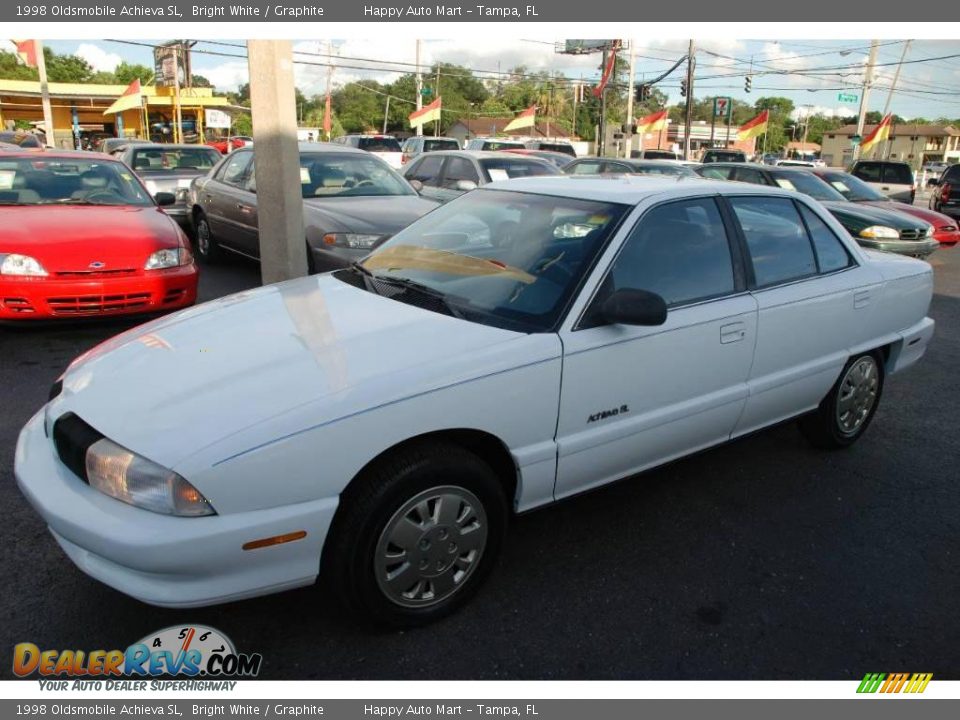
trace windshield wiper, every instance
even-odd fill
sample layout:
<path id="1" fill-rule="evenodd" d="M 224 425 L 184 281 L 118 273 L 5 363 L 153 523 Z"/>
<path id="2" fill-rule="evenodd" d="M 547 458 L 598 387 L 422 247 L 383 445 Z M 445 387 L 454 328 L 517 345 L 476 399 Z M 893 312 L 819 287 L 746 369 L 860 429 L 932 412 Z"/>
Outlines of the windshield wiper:
<path id="1" fill-rule="evenodd" d="M 405 277 L 387 277 L 380 275 L 373 275 L 371 272 L 371 276 L 378 281 L 402 287 L 407 290 L 410 290 L 436 301 L 446 310 L 448 314 L 459 319 L 465 319 L 465 315 L 460 308 L 450 302 L 449 296 L 433 288 Z"/>
<path id="2" fill-rule="evenodd" d="M 372 272 L 358 261 L 352 261 L 349 266 L 352 270 L 368 277 L 372 278 L 376 277 Z"/>

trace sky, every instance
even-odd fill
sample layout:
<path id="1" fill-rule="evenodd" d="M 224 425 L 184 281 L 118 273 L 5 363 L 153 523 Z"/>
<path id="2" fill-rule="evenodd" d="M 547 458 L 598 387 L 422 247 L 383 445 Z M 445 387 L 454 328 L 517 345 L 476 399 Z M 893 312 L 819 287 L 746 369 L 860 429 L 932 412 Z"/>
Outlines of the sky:
<path id="1" fill-rule="evenodd" d="M 774 95 L 789 97 L 797 107 L 795 114 L 855 115 L 858 111 L 863 71 L 869 52 L 869 40 L 709 40 L 697 43 L 697 68 L 696 97 L 726 95 L 752 104 L 758 97 Z M 425 67 L 439 60 L 493 73 L 522 65 L 532 71 L 547 70 L 594 82 L 600 75 L 598 55 L 574 56 L 555 53 L 554 45 L 560 39 L 545 37 L 522 40 L 485 37 L 473 43 L 462 40 L 422 40 L 422 62 Z M 415 39 L 401 38 L 306 40 L 294 41 L 296 83 L 307 96 L 325 92 L 328 68 L 309 63 L 325 63 L 330 42 L 337 67 L 333 75 L 334 87 L 355 80 L 393 81 L 401 73 L 375 69 L 358 58 L 392 62 L 391 70 L 411 71 L 415 60 Z M 960 40 L 918 40 L 910 43 L 890 110 L 903 117 L 960 118 Z M 199 41 L 193 55 L 193 72 L 207 77 L 220 91 L 233 90 L 249 79 L 242 41 Z M 49 41 L 54 51 L 80 54 L 97 70 L 111 70 L 122 61 L 152 65 L 151 40 Z M 636 59 L 635 82 L 659 75 L 687 52 L 687 39 L 635 38 L 633 43 Z M 883 110 L 891 83 L 906 42 L 902 40 L 880 40 L 876 84 L 870 96 L 868 110 Z M 684 66 L 659 85 L 669 96 L 669 104 L 680 102 L 679 83 Z M 752 71 L 753 92 L 744 92 L 744 76 Z M 841 93 L 858 96 L 855 102 L 842 102 L 837 97 Z M 798 71 L 822 73 L 815 76 L 794 74 Z"/>

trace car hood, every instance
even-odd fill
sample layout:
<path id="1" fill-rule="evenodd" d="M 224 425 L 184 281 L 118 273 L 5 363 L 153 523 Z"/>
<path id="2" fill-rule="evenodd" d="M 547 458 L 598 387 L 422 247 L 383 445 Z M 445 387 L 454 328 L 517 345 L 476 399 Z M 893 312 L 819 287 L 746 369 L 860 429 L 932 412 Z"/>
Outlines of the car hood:
<path id="1" fill-rule="evenodd" d="M 4 228 L 0 251 L 21 253 L 35 257 L 48 272 L 87 270 L 91 262 L 104 262 L 107 269 L 142 268 L 150 254 L 158 249 L 178 247 L 181 234 L 171 219 L 156 206 L 135 207 L 129 206 L 43 206 L 0 207 L 0 222 Z"/>
<path id="2" fill-rule="evenodd" d="M 61 394 L 48 409 L 53 419 L 70 410 L 109 438 L 150 459 L 177 470 L 179 461 L 227 439 L 210 452 L 228 455 L 263 442 L 493 372 L 509 369 L 519 361 L 505 349 L 533 336 L 469 322 L 394 301 L 356 288 L 328 274 L 298 279 L 233 295 L 153 321 L 106 341 L 75 361 L 64 375 Z"/>
<path id="3" fill-rule="evenodd" d="M 305 217 L 308 231 L 312 228 L 324 232 L 333 231 L 392 235 L 438 206 L 435 202 L 424 199 L 416 195 L 405 196 L 335 197 L 305 199 L 304 204 Z"/>
<path id="4" fill-rule="evenodd" d="M 900 230 L 925 230 L 928 224 L 920 219 L 898 211 L 859 203 L 835 201 L 826 201 L 821 203 L 832 213 L 839 218 L 845 217 L 864 227 L 872 225 L 883 225 Z"/>
<path id="5" fill-rule="evenodd" d="M 947 216 L 932 210 L 894 201 L 866 201 L 857 204 L 865 205 L 876 208 L 907 214 L 920 219 L 938 228 L 946 226 L 957 227 L 957 222 Z"/>

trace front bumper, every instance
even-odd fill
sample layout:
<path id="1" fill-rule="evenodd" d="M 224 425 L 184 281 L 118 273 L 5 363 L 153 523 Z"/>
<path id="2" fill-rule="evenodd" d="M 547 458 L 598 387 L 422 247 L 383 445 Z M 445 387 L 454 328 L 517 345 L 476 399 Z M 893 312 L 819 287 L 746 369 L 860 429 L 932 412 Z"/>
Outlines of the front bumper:
<path id="1" fill-rule="evenodd" d="M 166 270 L 151 271 L 124 277 L 102 277 L 94 279 L 85 279 L 49 277 L 37 278 L 13 278 L 5 276 L 0 282 L 0 320 L 11 321 L 119 316 L 171 311 L 194 305 L 197 297 L 198 273 L 196 265 L 192 264 Z"/>
<path id="2" fill-rule="evenodd" d="M 323 542 L 337 506 L 337 497 L 249 512 L 193 518 L 179 518 L 153 513 L 110 498 L 86 484 L 61 463 L 51 440 L 45 435 L 43 410 L 35 415 L 21 431 L 15 455 L 15 477 L 22 493 L 43 518 L 57 542 L 76 565 L 91 577 L 146 603 L 166 607 L 193 607 L 216 604 L 311 584 L 316 579 Z M 302 530 L 308 534 L 301 540 L 253 550 L 242 550 L 243 543 Z"/>
<path id="3" fill-rule="evenodd" d="M 948 247 L 954 247 L 960 240 L 960 230 L 948 231 L 936 230 L 933 236 L 941 246 Z"/>
<path id="4" fill-rule="evenodd" d="M 940 247 L 940 243 L 933 237 L 922 240 L 912 240 L 908 241 L 897 240 L 870 239 L 857 237 L 856 242 L 866 248 L 920 258 L 924 258 L 928 256 Z"/>

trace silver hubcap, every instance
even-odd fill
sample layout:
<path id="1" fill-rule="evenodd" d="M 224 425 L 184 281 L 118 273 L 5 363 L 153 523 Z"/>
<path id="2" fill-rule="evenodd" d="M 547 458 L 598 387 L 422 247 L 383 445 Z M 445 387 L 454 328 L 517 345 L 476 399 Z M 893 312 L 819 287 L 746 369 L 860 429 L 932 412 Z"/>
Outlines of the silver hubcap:
<path id="1" fill-rule="evenodd" d="M 375 561 L 376 580 L 381 590 L 392 602 L 405 607 L 425 607 L 441 602 L 462 587 L 478 565 L 487 541 L 488 529 L 486 514 L 478 498 L 466 489 L 454 486 L 441 486 L 424 491 L 404 503 L 388 521 L 377 543 Z"/>
<path id="2" fill-rule="evenodd" d="M 202 255 L 206 255 L 209 250 L 210 236 L 208 224 L 205 220 L 201 220 L 198 224 L 197 229 L 197 240 L 198 250 Z"/>
<path id="3" fill-rule="evenodd" d="M 848 369 L 840 385 L 836 411 L 838 424 L 842 432 L 848 435 L 854 434 L 862 425 L 870 413 L 876 401 L 879 382 L 879 371 L 874 357 L 866 356 L 861 358 Z"/>

